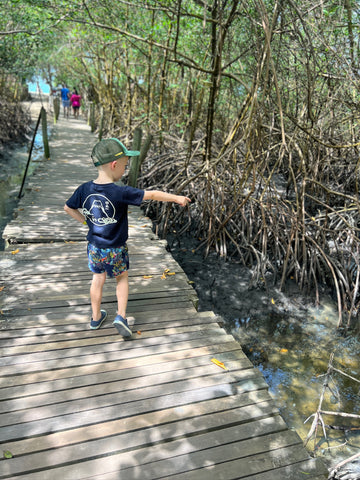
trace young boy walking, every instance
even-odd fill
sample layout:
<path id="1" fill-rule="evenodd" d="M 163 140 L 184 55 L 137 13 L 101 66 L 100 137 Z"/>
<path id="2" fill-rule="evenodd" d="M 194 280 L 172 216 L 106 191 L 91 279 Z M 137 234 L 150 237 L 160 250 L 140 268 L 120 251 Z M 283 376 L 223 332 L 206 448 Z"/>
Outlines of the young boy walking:
<path id="1" fill-rule="evenodd" d="M 124 174 L 129 157 L 137 156 L 141 153 L 137 151 L 129 151 L 117 138 L 103 139 L 95 145 L 91 155 L 94 165 L 98 170 L 98 175 L 96 179 L 80 185 L 66 202 L 64 208 L 65 212 L 78 221 L 87 225 L 89 229 L 87 237 L 88 243 L 88 262 L 89 268 L 93 275 L 90 291 L 92 314 L 90 329 L 98 329 L 107 317 L 107 312 L 101 309 L 103 287 L 107 276 L 116 279 L 117 314 L 113 323 L 121 336 L 130 337 L 132 333 L 126 318 L 126 311 L 129 291 L 128 280 L 129 258 L 126 243 L 128 236 L 128 205 L 139 205 L 145 200 L 155 200 L 165 202 L 175 202 L 182 206 L 186 206 L 191 201 L 188 197 L 175 195 L 160 191 L 148 191 L 126 186 L 120 186 L 115 184 Z"/>

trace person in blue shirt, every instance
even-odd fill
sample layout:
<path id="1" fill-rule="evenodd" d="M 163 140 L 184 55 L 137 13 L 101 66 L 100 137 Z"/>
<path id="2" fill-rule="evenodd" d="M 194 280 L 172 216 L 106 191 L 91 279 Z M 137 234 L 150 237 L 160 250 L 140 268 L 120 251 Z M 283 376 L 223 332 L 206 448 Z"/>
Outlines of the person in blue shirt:
<path id="1" fill-rule="evenodd" d="M 69 117 L 70 107 L 70 91 L 65 84 L 61 90 L 61 98 L 64 111 L 64 117 Z"/>
<path id="2" fill-rule="evenodd" d="M 141 152 L 128 150 L 117 138 L 102 139 L 94 146 L 91 156 L 94 164 L 98 171 L 97 179 L 81 184 L 66 202 L 64 208 L 65 212 L 78 221 L 87 224 L 89 230 L 87 235 L 88 245 L 88 262 L 89 268 L 93 275 L 90 291 L 92 314 L 90 329 L 98 329 L 107 317 L 107 312 L 101 309 L 103 287 L 107 276 L 116 278 L 116 292 L 118 308 L 113 324 L 121 335 L 129 338 L 132 334 L 126 318 L 126 311 L 129 291 L 128 280 L 129 258 L 126 242 L 128 238 L 128 205 L 139 205 L 146 200 L 155 200 L 165 202 L 174 202 L 184 207 L 191 201 L 187 196 L 176 195 L 157 190 L 144 190 L 127 186 L 122 186 L 114 184 L 124 175 L 129 157 L 138 156 Z"/>

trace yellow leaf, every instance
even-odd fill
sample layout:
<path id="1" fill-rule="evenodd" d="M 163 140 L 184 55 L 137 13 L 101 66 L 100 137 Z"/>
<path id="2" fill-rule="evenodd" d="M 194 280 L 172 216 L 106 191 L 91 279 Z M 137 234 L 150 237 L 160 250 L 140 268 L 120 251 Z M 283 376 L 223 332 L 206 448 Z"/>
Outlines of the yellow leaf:
<path id="1" fill-rule="evenodd" d="M 167 279 L 165 278 L 169 275 L 175 275 L 175 272 L 170 272 L 170 269 L 166 268 L 163 272 L 163 273 L 161 277 L 161 279 Z"/>
<path id="2" fill-rule="evenodd" d="M 16 254 L 19 253 L 19 249 L 17 249 L 15 250 L 10 252 L 14 255 Z"/>
<path id="3" fill-rule="evenodd" d="M 312 220 L 315 221 L 316 221 L 315 217 L 311 217 Z"/>
<path id="4" fill-rule="evenodd" d="M 275 304 L 275 302 L 273 298 L 271 300 L 272 305 L 273 304 Z"/>
<path id="5" fill-rule="evenodd" d="M 139 329 L 137 332 L 138 335 L 141 335 L 141 331 Z"/>
<path id="6" fill-rule="evenodd" d="M 143 275 L 144 280 L 145 279 L 149 279 L 154 277 L 151 275 Z"/>
<path id="7" fill-rule="evenodd" d="M 215 358 L 213 358 L 212 357 L 211 362 L 225 370 L 228 370 L 225 366 L 223 362 L 220 361 Z"/>
<path id="8" fill-rule="evenodd" d="M 0 292 L 4 290 L 5 286 L 1 286 L 0 288 Z"/>
<path id="9" fill-rule="evenodd" d="M 285 348 L 281 348 L 280 351 L 280 353 L 287 353 L 288 351 L 289 350 Z"/>

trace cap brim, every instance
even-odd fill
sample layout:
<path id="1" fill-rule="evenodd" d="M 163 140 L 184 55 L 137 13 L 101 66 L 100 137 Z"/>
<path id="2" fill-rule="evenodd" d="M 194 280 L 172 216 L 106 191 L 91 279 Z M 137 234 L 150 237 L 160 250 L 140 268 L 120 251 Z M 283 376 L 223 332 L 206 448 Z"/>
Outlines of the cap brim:
<path id="1" fill-rule="evenodd" d="M 140 154 L 140 152 L 138 151 L 131 151 L 125 150 L 124 154 L 127 156 L 131 157 L 135 156 L 139 156 Z"/>

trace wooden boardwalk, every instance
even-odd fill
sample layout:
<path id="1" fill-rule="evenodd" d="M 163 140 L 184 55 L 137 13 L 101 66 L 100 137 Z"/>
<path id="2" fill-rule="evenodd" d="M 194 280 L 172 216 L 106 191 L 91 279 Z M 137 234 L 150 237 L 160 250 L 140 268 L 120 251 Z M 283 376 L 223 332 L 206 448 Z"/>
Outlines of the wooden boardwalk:
<path id="1" fill-rule="evenodd" d="M 151 223 L 138 208 L 131 208 L 129 249 L 131 266 L 128 318 L 135 334 L 126 342 L 111 325 L 116 309 L 114 282 L 107 280 L 104 292 L 104 306 L 110 315 L 99 331 L 89 330 L 89 287 L 91 276 L 87 269 L 85 229 L 63 213 L 64 201 L 78 184 L 92 178 L 95 172 L 88 157 L 95 140 L 84 122 L 61 119 L 51 139 L 51 159 L 33 176 L 17 211 L 17 216 L 6 228 L 4 236 L 11 244 L 0 256 L 0 341 L 1 359 L 0 382 L 0 450 L 6 452 L 0 462 L 0 479 L 53 480 L 211 479 L 292 480 L 305 479 L 318 480 L 327 478 L 327 472 L 321 461 L 310 458 L 297 434 L 287 428 L 268 392 L 267 385 L 259 371 L 252 366 L 233 337 L 225 332 L 213 312 L 196 312 L 196 295 L 185 274 L 165 248 L 165 244 L 152 233 Z M 224 363 L 227 371 L 212 363 L 213 357 Z M 173 274 L 162 278 L 166 268 Z"/>

